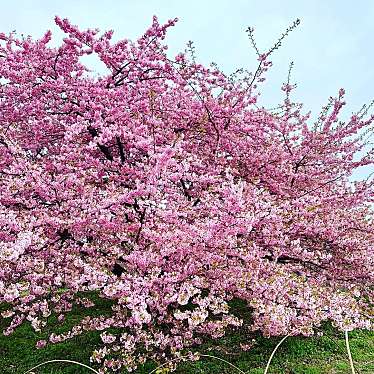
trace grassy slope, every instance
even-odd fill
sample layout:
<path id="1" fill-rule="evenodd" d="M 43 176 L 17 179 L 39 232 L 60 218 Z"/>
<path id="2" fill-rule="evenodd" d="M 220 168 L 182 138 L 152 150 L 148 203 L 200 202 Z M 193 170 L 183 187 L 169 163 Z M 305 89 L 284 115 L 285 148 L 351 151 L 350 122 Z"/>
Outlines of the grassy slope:
<path id="1" fill-rule="evenodd" d="M 49 345 L 43 349 L 37 351 L 34 347 L 36 341 L 47 335 L 35 333 L 30 326 L 25 324 L 16 330 L 14 334 L 8 337 L 0 335 L 0 374 L 21 374 L 35 365 L 44 361 L 55 359 L 67 359 L 79 361 L 89 365 L 89 357 L 94 345 L 100 343 L 99 332 L 90 333 L 57 345 Z M 343 335 L 335 331 L 330 327 L 325 327 L 325 336 L 310 338 L 293 337 L 287 339 L 274 357 L 269 373 L 315 374 L 320 373 L 350 373 L 349 365 L 346 355 Z M 275 338 L 269 339 L 258 337 L 252 348 L 246 352 L 240 351 L 238 347 L 240 343 L 247 343 L 249 339 L 243 331 L 236 331 L 224 338 L 214 341 L 210 341 L 202 346 L 199 352 L 224 358 L 249 374 L 262 374 L 268 358 L 279 340 Z M 357 364 L 358 373 L 374 373 L 374 332 L 357 331 L 350 334 L 350 340 L 353 359 Z M 195 374 L 200 373 L 209 374 L 234 373 L 238 371 L 219 361 L 208 358 L 203 358 L 198 362 L 181 364 L 177 370 L 177 374 Z M 66 321 L 59 327 L 62 331 L 78 322 L 85 314 L 98 315 L 107 312 L 109 308 L 108 303 L 102 300 L 97 300 L 97 306 L 90 311 L 76 308 L 66 317 Z M 79 366 L 53 363 L 34 371 L 39 374 L 84 374 L 92 372 Z M 148 365 L 138 371 L 143 374 L 148 373 L 154 366 Z M 0 321 L 0 327 L 4 327 L 4 321 Z M 51 317 L 51 323 L 55 322 L 55 317 Z"/>

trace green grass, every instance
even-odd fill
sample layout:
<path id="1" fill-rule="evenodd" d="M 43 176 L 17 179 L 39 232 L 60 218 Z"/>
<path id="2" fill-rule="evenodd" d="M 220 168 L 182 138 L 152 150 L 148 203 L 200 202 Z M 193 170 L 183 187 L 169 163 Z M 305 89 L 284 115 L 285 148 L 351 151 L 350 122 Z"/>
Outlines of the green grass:
<path id="1" fill-rule="evenodd" d="M 67 359 L 81 362 L 90 366 L 89 358 L 94 346 L 100 344 L 99 332 L 91 332 L 59 344 L 49 345 L 45 348 L 38 350 L 34 349 L 36 341 L 45 337 L 48 331 L 41 334 L 34 332 L 29 324 L 25 324 L 20 327 L 10 336 L 0 336 L 0 374 L 21 374 L 32 367 L 44 361 L 56 359 Z M 298 374 L 336 373 L 337 374 L 350 373 L 350 369 L 346 354 L 343 334 L 326 325 L 324 329 L 324 336 L 311 338 L 291 337 L 284 342 L 277 352 L 271 365 L 269 373 Z M 280 338 L 272 338 L 268 339 L 260 336 L 251 336 L 242 329 L 232 332 L 223 338 L 206 342 L 199 350 L 202 354 L 212 355 L 225 359 L 249 374 L 261 374 L 272 351 L 278 342 Z M 351 351 L 359 374 L 374 374 L 374 332 L 362 331 L 350 332 Z M 223 374 L 236 373 L 237 371 L 221 361 L 203 357 L 200 361 L 181 363 L 175 373 L 179 374 Z M 66 317 L 64 323 L 59 325 L 58 332 L 65 331 L 78 322 L 85 315 L 98 315 L 108 313 L 111 305 L 105 301 L 96 299 L 97 304 L 94 308 L 86 309 L 76 307 Z M 84 374 L 92 372 L 82 367 L 68 364 L 52 363 L 34 371 L 38 374 Z M 252 338 L 256 338 L 252 348 L 245 352 L 239 349 L 240 344 L 251 342 Z M 138 370 L 139 374 L 149 373 L 156 365 L 150 363 Z M 55 316 L 50 316 L 50 323 L 58 324 Z M 0 321 L 0 327 L 4 327 L 6 321 Z"/>

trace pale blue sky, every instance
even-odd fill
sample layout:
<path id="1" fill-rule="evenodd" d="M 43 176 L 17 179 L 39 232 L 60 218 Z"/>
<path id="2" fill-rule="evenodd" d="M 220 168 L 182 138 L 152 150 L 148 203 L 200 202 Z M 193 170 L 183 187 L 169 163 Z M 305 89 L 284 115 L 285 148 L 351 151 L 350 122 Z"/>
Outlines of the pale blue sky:
<path id="1" fill-rule="evenodd" d="M 311 109 L 316 115 L 330 95 L 334 95 L 341 86 L 347 91 L 346 116 L 359 109 L 361 105 L 373 99 L 374 66 L 373 62 L 374 52 L 371 46 L 374 32 L 374 0 L 353 1 L 321 0 L 308 1 L 286 0 L 281 1 L 271 0 L 190 0 L 186 1 L 158 0 L 112 0 L 100 1 L 96 0 L 30 1 L 0 1 L 0 31 L 7 32 L 12 30 L 39 38 L 49 28 L 56 36 L 60 35 L 53 21 L 55 15 L 69 18 L 73 23 L 85 28 L 114 29 L 116 38 L 137 38 L 150 25 L 153 15 L 157 15 L 162 23 L 170 18 L 179 17 L 179 22 L 168 34 L 171 56 L 184 48 L 188 40 L 193 40 L 196 48 L 198 60 L 204 63 L 215 61 L 225 72 L 229 73 L 239 67 L 254 69 L 256 65 L 256 56 L 249 43 L 245 29 L 249 26 L 254 26 L 258 47 L 264 50 L 270 47 L 287 26 L 297 18 L 301 19 L 301 26 L 287 38 L 280 50 L 276 51 L 273 56 L 274 65 L 268 75 L 268 79 L 263 88 L 263 103 L 267 105 L 277 104 L 281 96 L 279 88 L 287 75 L 289 61 L 294 60 L 293 79 L 299 84 L 295 94 L 297 99 L 305 103 L 305 109 Z"/>

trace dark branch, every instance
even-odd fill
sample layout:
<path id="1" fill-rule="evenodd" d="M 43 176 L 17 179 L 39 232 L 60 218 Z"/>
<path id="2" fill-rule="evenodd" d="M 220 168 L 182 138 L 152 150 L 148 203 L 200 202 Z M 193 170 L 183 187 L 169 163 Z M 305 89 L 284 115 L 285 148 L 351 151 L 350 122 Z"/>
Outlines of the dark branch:
<path id="1" fill-rule="evenodd" d="M 118 146 L 120 155 L 121 163 L 124 164 L 125 160 L 125 156 L 123 146 L 119 137 L 116 137 L 117 145 Z"/>
<path id="2" fill-rule="evenodd" d="M 98 144 L 98 146 L 101 151 L 105 156 L 108 160 L 113 161 L 113 157 L 109 147 L 106 146 L 101 144 Z M 88 129 L 89 132 L 93 138 L 97 137 L 98 135 L 98 133 L 96 129 L 91 126 L 89 126 Z"/>

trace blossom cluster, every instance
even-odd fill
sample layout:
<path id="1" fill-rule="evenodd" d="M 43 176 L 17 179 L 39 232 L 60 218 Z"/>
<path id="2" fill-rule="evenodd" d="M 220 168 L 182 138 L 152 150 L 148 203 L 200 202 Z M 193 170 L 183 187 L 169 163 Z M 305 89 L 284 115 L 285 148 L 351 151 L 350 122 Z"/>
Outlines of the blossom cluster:
<path id="1" fill-rule="evenodd" d="M 283 86 L 286 101 L 275 111 L 257 106 L 260 85 L 271 65 L 269 54 L 260 54 L 258 71 L 227 76 L 214 65 L 207 67 L 190 58 L 186 51 L 170 59 L 164 41 L 167 29 L 175 24 L 175 19 L 162 26 L 155 17 L 151 26 L 137 41 L 123 40 L 111 42 L 113 32 L 82 31 L 67 20 L 56 17 L 56 23 L 66 35 L 60 46 L 50 47 L 51 31 L 38 40 L 0 33 L 0 303 L 6 306 L 0 317 L 9 321 L 4 333 L 11 334 L 21 323 L 29 323 L 38 332 L 44 329 L 51 314 L 57 314 L 60 322 L 75 304 L 90 308 L 93 302 L 81 296 L 86 292 L 95 292 L 99 297 L 113 301 L 111 314 L 85 318 L 69 331 L 37 342 L 37 348 L 60 342 L 89 331 L 100 331 L 102 343 L 92 354 L 92 363 L 102 366 L 102 371 L 133 370 L 148 359 L 163 361 L 201 343 L 207 337 L 219 338 L 230 329 L 243 327 L 269 336 L 296 333 L 309 335 L 324 321 L 329 320 L 342 329 L 373 328 L 374 233 L 373 222 L 374 183 L 372 177 L 353 183 L 349 178 L 357 168 L 374 165 L 374 151 L 368 147 L 374 119 L 365 108 L 343 122 L 339 117 L 345 104 L 343 89 L 323 109 L 316 122 L 288 97 L 295 87 L 289 83 Z M 107 74 L 95 76 L 83 65 L 81 57 L 95 54 L 107 68 Z M 244 302 L 252 318 L 244 320 L 231 306 L 234 298 Z"/>

